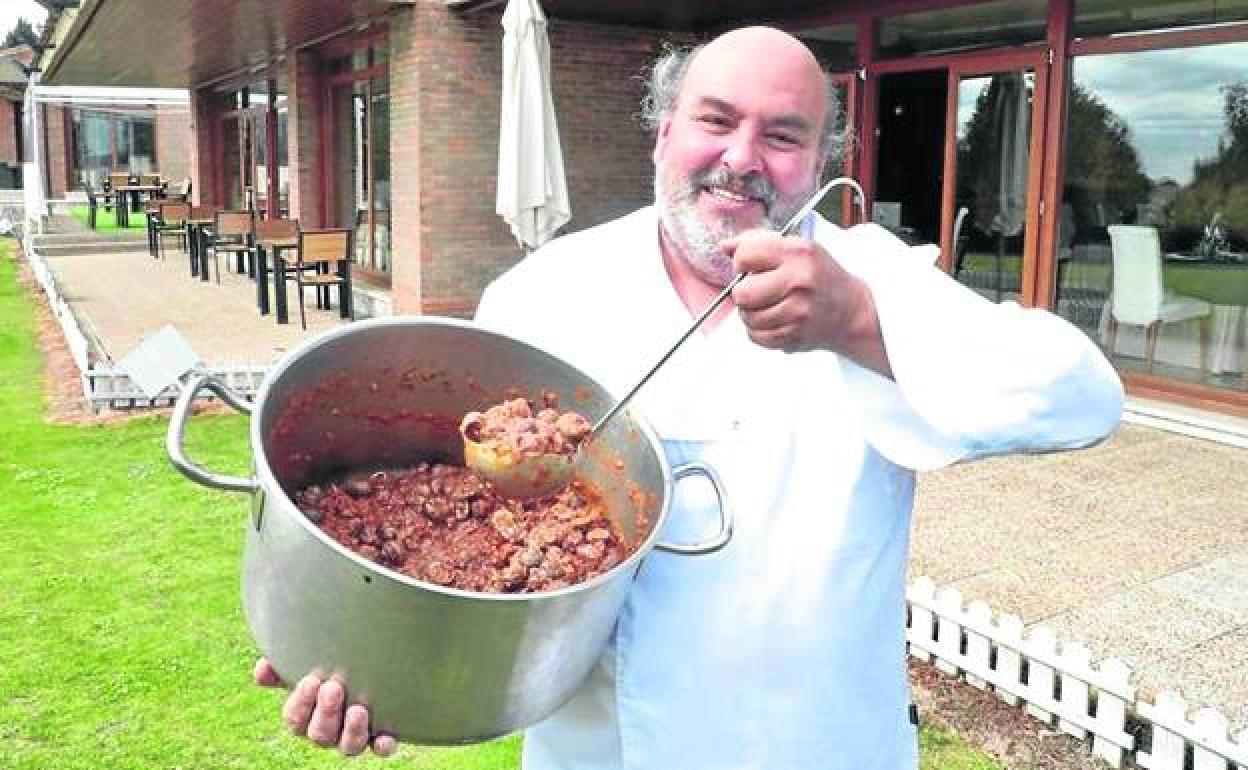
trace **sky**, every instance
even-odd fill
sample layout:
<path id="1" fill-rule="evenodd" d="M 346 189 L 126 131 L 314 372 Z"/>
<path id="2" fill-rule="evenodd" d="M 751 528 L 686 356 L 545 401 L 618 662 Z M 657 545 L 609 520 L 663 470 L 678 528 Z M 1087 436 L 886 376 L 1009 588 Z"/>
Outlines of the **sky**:
<path id="1" fill-rule="evenodd" d="M 33 0 L 0 0 L 0 40 L 12 29 L 18 18 L 25 18 L 37 27 L 46 17 L 46 10 Z"/>

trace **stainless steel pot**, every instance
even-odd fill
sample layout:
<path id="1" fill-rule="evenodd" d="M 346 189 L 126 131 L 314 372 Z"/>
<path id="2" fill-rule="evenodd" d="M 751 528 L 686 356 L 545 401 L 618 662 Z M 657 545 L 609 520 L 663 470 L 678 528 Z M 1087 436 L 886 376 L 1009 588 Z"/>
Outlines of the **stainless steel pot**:
<path id="1" fill-rule="evenodd" d="M 463 462 L 457 427 L 460 416 L 518 393 L 535 399 L 546 389 L 558 393 L 561 407 L 597 416 L 611 405 L 608 393 L 574 367 L 536 348 L 458 320 L 423 317 L 368 320 L 331 330 L 288 354 L 268 377 L 253 406 L 213 377 L 198 376 L 187 385 L 175 406 L 166 446 L 174 465 L 190 479 L 209 487 L 248 493 L 252 502 L 242 569 L 243 606 L 252 634 L 285 682 L 293 683 L 309 671 L 342 679 L 352 700 L 370 705 L 374 728 L 413 742 L 433 744 L 472 743 L 510 733 L 544 719 L 574 693 L 603 650 L 638 567 L 652 547 L 689 555 L 719 550 L 731 537 L 731 522 L 715 472 L 699 463 L 670 469 L 653 430 L 634 412 L 615 419 L 589 452 L 583 476 L 602 491 L 608 512 L 635 550 L 631 557 L 599 577 L 555 592 L 519 595 L 471 593 L 420 581 L 361 558 L 328 537 L 293 505 L 291 494 L 309 483 L 350 470 L 411 465 L 422 460 Z M 254 477 L 215 475 L 187 458 L 182 441 L 191 404 L 204 390 L 214 393 L 238 410 L 249 413 Z M 683 546 L 657 542 L 677 481 L 693 474 L 708 477 L 720 499 L 720 532 L 707 542 Z"/>

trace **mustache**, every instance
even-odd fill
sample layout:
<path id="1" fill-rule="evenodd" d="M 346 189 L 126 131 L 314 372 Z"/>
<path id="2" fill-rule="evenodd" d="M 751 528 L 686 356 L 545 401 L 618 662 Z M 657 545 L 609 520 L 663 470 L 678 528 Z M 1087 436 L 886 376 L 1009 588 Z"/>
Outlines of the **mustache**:
<path id="1" fill-rule="evenodd" d="M 704 187 L 722 187 L 759 200 L 769 213 L 775 203 L 777 196 L 775 188 L 762 174 L 755 172 L 739 175 L 724 166 L 696 173 L 691 180 L 693 188 Z"/>

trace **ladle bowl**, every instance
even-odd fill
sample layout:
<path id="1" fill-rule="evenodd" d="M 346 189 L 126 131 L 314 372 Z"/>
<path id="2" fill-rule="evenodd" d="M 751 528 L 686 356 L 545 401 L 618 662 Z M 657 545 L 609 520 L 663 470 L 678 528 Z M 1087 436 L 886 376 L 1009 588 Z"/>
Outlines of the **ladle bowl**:
<path id="1" fill-rule="evenodd" d="M 499 493 L 511 498 L 523 500 L 546 497 L 556 493 L 572 481 L 580 451 L 580 447 L 572 454 L 536 453 L 522 453 L 509 448 L 472 440 L 464 435 L 464 457 L 467 467 L 472 468 L 482 478 L 489 481 Z"/>
<path id="2" fill-rule="evenodd" d="M 746 275 L 742 273 L 736 276 L 712 301 L 684 333 L 622 399 L 595 423 L 590 433 L 584 437 L 572 455 L 549 453 L 522 453 L 506 448 L 496 448 L 471 439 L 461 431 L 466 465 L 503 494 L 518 499 L 532 499 L 553 495 L 571 481 L 579 459 L 584 453 L 586 447 L 659 369 L 723 302 Z M 787 235 L 798 226 L 832 188 L 843 185 L 853 187 L 861 203 L 862 192 L 856 181 L 847 177 L 838 177 L 822 185 L 779 231 L 781 235 Z"/>

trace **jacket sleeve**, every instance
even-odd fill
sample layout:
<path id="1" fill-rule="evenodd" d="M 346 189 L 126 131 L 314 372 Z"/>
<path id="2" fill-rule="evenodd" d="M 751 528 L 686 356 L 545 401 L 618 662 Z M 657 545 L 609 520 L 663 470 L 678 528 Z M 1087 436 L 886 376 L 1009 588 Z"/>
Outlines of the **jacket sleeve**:
<path id="1" fill-rule="evenodd" d="M 866 436 L 875 449 L 895 464 L 920 471 L 961 461 L 1011 452 L 1046 452 L 1087 446 L 1105 438 L 1119 424 L 1123 403 L 1122 382 L 1097 346 L 1079 329 L 1048 311 L 1023 308 L 1013 302 L 993 303 L 961 285 L 935 266 L 932 247 L 910 248 L 877 225 L 861 225 L 845 232 L 828 228 L 829 238 L 820 241 L 843 266 L 866 282 L 873 296 L 895 381 L 843 359 L 842 365 L 849 388 L 862 406 Z"/>

